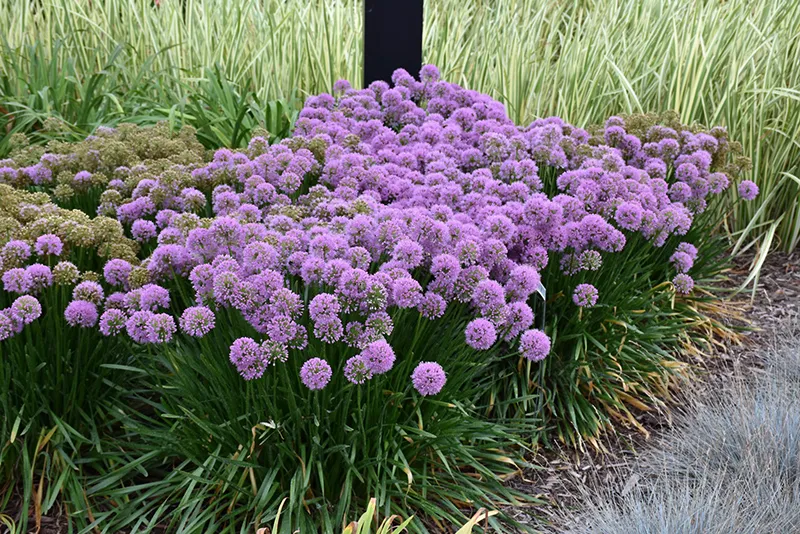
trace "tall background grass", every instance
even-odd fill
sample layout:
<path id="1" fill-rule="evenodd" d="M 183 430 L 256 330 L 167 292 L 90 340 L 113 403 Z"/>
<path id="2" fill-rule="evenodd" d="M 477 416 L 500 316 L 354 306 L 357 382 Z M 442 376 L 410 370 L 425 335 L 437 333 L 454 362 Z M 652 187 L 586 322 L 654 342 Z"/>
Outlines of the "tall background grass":
<path id="1" fill-rule="evenodd" d="M 425 0 L 424 60 L 438 65 L 447 79 L 487 93 L 506 103 L 510 116 L 520 123 L 553 113 L 578 126 L 599 122 L 613 113 L 676 110 L 684 123 L 724 124 L 754 162 L 750 177 L 762 187 L 760 201 L 738 207 L 729 222 L 739 250 L 753 243 L 752 237 L 763 236 L 788 251 L 800 244 L 800 136 L 800 8 L 794 0 L 759 0 L 751 2 L 676 0 L 555 0 Z M 336 79 L 347 78 L 357 85 L 361 79 L 363 16 L 362 0 L 14 0 L 0 4 L 4 46 L 0 59 L 0 105 L 16 117 L 0 119 L 0 128 L 10 131 L 40 131 L 45 116 L 62 116 L 77 136 L 97 125 L 125 120 L 142 123 L 165 119 L 198 125 L 207 146 L 225 144 L 238 146 L 258 121 L 272 120 L 267 129 L 280 136 L 304 95 L 329 90 Z M 276 103 L 272 119 L 259 115 Z"/>

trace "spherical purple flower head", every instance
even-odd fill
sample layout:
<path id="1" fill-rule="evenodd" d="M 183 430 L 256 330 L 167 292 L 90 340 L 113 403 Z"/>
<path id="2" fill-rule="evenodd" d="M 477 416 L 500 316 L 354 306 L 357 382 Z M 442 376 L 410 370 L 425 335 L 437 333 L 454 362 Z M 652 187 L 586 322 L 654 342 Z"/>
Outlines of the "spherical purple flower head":
<path id="1" fill-rule="evenodd" d="M 107 309 L 100 317 L 99 328 L 102 333 L 105 337 L 119 335 L 125 327 L 126 322 L 128 318 L 126 314 L 122 310 L 116 309 Z"/>
<path id="2" fill-rule="evenodd" d="M 333 83 L 333 93 L 337 95 L 341 95 L 343 94 L 352 88 L 350 82 L 344 79 L 340 79 Z"/>
<path id="3" fill-rule="evenodd" d="M 577 306 L 589 308 L 595 306 L 598 299 L 599 293 L 595 286 L 591 284 L 579 284 L 575 289 L 573 293 L 573 301 Z"/>
<path id="4" fill-rule="evenodd" d="M 412 308 L 418 305 L 422 297 L 422 288 L 418 282 L 412 278 L 401 278 L 393 282 L 392 293 L 394 304 L 401 308 Z"/>
<path id="5" fill-rule="evenodd" d="M 268 365 L 272 363 L 280 362 L 285 363 L 288 359 L 288 349 L 286 345 L 270 339 L 265 339 L 261 345 L 262 351 Z"/>
<path id="6" fill-rule="evenodd" d="M 692 190 L 690 186 L 686 183 L 682 182 L 675 182 L 670 186 L 669 191 L 669 198 L 674 202 L 685 202 L 692 197 Z"/>
<path id="7" fill-rule="evenodd" d="M 491 315 L 499 309 L 503 307 L 505 303 L 505 291 L 502 286 L 496 280 L 483 280 L 476 285 L 472 298 L 472 304 L 484 315 Z"/>
<path id="8" fill-rule="evenodd" d="M 124 259 L 110 259 L 104 267 L 104 271 L 103 271 L 106 282 L 113 286 L 127 288 L 128 284 L 128 278 L 132 269 L 132 265 Z"/>
<path id="9" fill-rule="evenodd" d="M 692 290 L 694 286 L 694 281 L 690 275 L 684 273 L 680 273 L 673 278 L 672 282 L 677 292 L 683 294 L 689 294 Z"/>
<path id="10" fill-rule="evenodd" d="M 126 331 L 130 338 L 137 343 L 142 344 L 146 344 L 151 342 L 150 334 L 148 327 L 150 319 L 154 314 L 152 312 L 144 310 L 146 311 L 136 311 L 128 318 L 125 324 Z"/>
<path id="11" fill-rule="evenodd" d="M 5 291 L 7 292 L 24 294 L 31 288 L 29 287 L 30 281 L 26 274 L 26 270 L 22 268 L 14 268 L 3 273 L 2 279 Z"/>
<path id="12" fill-rule="evenodd" d="M 690 243 L 686 242 L 681 242 L 676 248 L 676 252 L 681 252 L 686 254 L 690 256 L 692 260 L 696 259 L 698 254 L 698 250 L 695 246 Z"/>
<path id="13" fill-rule="evenodd" d="M 292 340 L 296 336 L 297 332 L 298 324 L 294 322 L 290 316 L 286 315 L 277 315 L 269 320 L 266 327 L 268 335 L 274 340 L 285 344 Z"/>
<path id="14" fill-rule="evenodd" d="M 393 349 L 389 343 L 382 339 L 369 343 L 364 350 L 360 353 L 360 357 L 365 361 L 370 371 L 374 374 L 383 374 L 389 371 L 393 367 L 396 357 Z"/>
<path id="15" fill-rule="evenodd" d="M 426 64 L 421 68 L 419 77 L 422 82 L 429 83 L 437 82 L 440 78 L 440 74 L 439 69 L 435 66 L 430 64 Z"/>
<path id="16" fill-rule="evenodd" d="M 341 311 L 341 307 L 337 298 L 335 295 L 327 293 L 320 293 L 313 298 L 309 304 L 308 309 L 310 318 L 315 322 L 325 318 L 334 317 Z"/>
<path id="17" fill-rule="evenodd" d="M 743 200 L 750 201 L 755 199 L 759 193 L 759 189 L 757 185 L 753 182 L 749 180 L 743 180 L 738 187 L 738 191 L 740 196 Z"/>
<path id="18" fill-rule="evenodd" d="M 514 267 L 505 286 L 506 293 L 510 301 L 525 301 L 531 294 L 535 292 L 541 283 L 541 278 L 537 270 L 532 267 L 525 265 Z"/>
<path id="19" fill-rule="evenodd" d="M 82 300 L 91 302 L 97 305 L 102 304 L 104 297 L 104 292 L 101 285 L 96 282 L 90 281 L 84 281 L 77 285 L 73 290 L 72 297 L 76 300 Z"/>
<path id="20" fill-rule="evenodd" d="M 692 268 L 693 264 L 693 259 L 688 253 L 677 251 L 671 256 L 670 261 L 679 273 L 686 273 Z"/>
<path id="21" fill-rule="evenodd" d="M 503 326 L 505 333 L 504 339 L 511 340 L 520 335 L 520 333 L 530 328 L 534 320 L 534 313 L 528 304 L 524 302 L 515 302 L 508 305 L 505 310 L 505 320 Z"/>
<path id="22" fill-rule="evenodd" d="M 428 291 L 422 298 L 418 305 L 418 309 L 422 316 L 430 320 L 441 318 L 444 314 L 446 310 L 447 304 L 446 300 L 438 294 Z"/>
<path id="23" fill-rule="evenodd" d="M 408 269 L 414 269 L 422 263 L 423 257 L 423 247 L 415 241 L 408 239 L 402 239 L 394 248 L 392 258 L 395 261 L 403 268 Z"/>
<path id="24" fill-rule="evenodd" d="M 461 270 L 454 285 L 454 289 L 457 300 L 461 302 L 469 302 L 472 298 L 473 291 L 479 282 L 488 278 L 489 273 L 483 266 L 475 265 Z"/>
<path id="25" fill-rule="evenodd" d="M 29 324 L 33 321 L 41 316 L 42 312 L 42 308 L 40 303 L 34 296 L 24 295 L 17 298 L 12 304 L 10 308 L 13 313 L 25 324 Z"/>
<path id="26" fill-rule="evenodd" d="M 91 302 L 83 300 L 74 300 L 65 308 L 64 316 L 67 322 L 71 326 L 88 328 L 94 326 L 98 319 L 98 313 L 96 305 Z"/>
<path id="27" fill-rule="evenodd" d="M 417 392 L 424 396 L 429 396 L 438 394 L 442 389 L 446 382 L 446 374 L 440 364 L 433 362 L 420 362 L 413 371 L 411 377 L 412 383 Z"/>
<path id="28" fill-rule="evenodd" d="M 37 263 L 31 265 L 26 268 L 25 276 L 27 280 L 27 284 L 30 291 L 36 292 L 52 285 L 53 281 L 53 276 L 51 270 L 48 266 Z"/>
<path id="29" fill-rule="evenodd" d="M 188 307 L 183 313 L 180 320 L 180 326 L 182 331 L 187 334 L 194 337 L 202 337 L 209 333 L 215 326 L 215 318 L 214 314 L 209 308 L 202 306 Z"/>
<path id="30" fill-rule="evenodd" d="M 641 226 L 643 215 L 643 210 L 640 204 L 636 202 L 624 202 L 617 207 L 615 215 L 615 219 L 621 228 L 631 231 L 637 231 Z"/>
<path id="31" fill-rule="evenodd" d="M 228 271 L 223 271 L 215 275 L 213 281 L 213 295 L 214 299 L 218 305 L 225 307 L 233 305 L 233 301 L 237 295 L 241 281 L 236 273 Z"/>
<path id="32" fill-rule="evenodd" d="M 343 337 L 344 329 L 343 324 L 339 317 L 334 315 L 329 315 L 327 316 L 320 316 L 314 323 L 314 336 L 324 342 L 330 344 L 334 343 Z"/>
<path id="33" fill-rule="evenodd" d="M 73 183 L 78 186 L 83 186 L 90 185 L 92 180 L 92 175 L 90 172 L 83 170 L 85 171 L 80 171 L 74 175 Z"/>
<path id="34" fill-rule="evenodd" d="M 477 350 L 486 350 L 493 346 L 497 339 L 497 334 L 495 326 L 488 320 L 483 318 L 479 318 L 471 321 L 467 326 L 465 330 L 465 336 L 467 345 Z"/>
<path id="35" fill-rule="evenodd" d="M 154 312 L 159 308 L 168 308 L 170 304 L 170 296 L 168 290 L 156 284 L 146 284 L 139 289 L 140 293 L 139 301 L 140 309 Z"/>
<path id="36" fill-rule="evenodd" d="M 549 337 L 543 331 L 536 329 L 532 329 L 524 332 L 520 337 L 520 352 L 523 357 L 531 361 L 541 361 L 548 355 L 551 349 L 551 342 Z"/>
<path id="37" fill-rule="evenodd" d="M 715 194 L 719 194 L 726 190 L 730 184 L 730 181 L 727 176 L 723 173 L 719 172 L 715 172 L 710 174 L 707 178 L 708 185 L 711 193 Z"/>
<path id="38" fill-rule="evenodd" d="M 236 368 L 240 375 L 246 380 L 250 380 L 258 378 L 262 376 L 268 364 L 267 359 L 262 348 L 257 342 L 250 338 L 243 337 L 236 339 L 230 347 L 229 358 L 231 362 Z"/>
<path id="39" fill-rule="evenodd" d="M 26 242 L 19 240 L 11 240 L 5 244 L 0 252 L 0 257 L 20 263 L 26 261 L 31 255 L 31 247 Z"/>
<path id="40" fill-rule="evenodd" d="M 373 374 L 367 363 L 361 355 L 357 355 L 348 359 L 344 366 L 343 373 L 346 379 L 351 383 L 359 385 L 372 378 Z"/>
<path id="41" fill-rule="evenodd" d="M 45 234 L 38 237 L 35 244 L 35 248 L 37 255 L 42 256 L 48 255 L 59 256 L 63 250 L 63 244 L 60 238 L 53 234 Z"/>
<path id="42" fill-rule="evenodd" d="M 138 219 L 133 222 L 131 229 L 131 233 L 134 239 L 139 242 L 144 242 L 156 237 L 157 231 L 156 225 L 151 221 L 142 219 Z"/>
<path id="43" fill-rule="evenodd" d="M 104 306 L 106 310 L 110 309 L 114 309 L 125 310 L 125 303 L 126 293 L 120 292 L 114 292 L 105 299 Z"/>
<path id="44" fill-rule="evenodd" d="M 299 373 L 302 382 L 309 390 L 318 390 L 322 389 L 329 383 L 332 376 L 332 370 L 328 362 L 320 358 L 315 357 L 308 360 L 303 364 Z"/>
<path id="45" fill-rule="evenodd" d="M 168 314 L 162 313 L 150 315 L 147 324 L 147 334 L 150 342 L 155 344 L 168 343 L 176 332 L 177 328 L 173 317 Z"/>
<path id="46" fill-rule="evenodd" d="M 12 315 L 10 310 L 0 310 L 0 341 L 13 337 L 16 333 L 14 323 L 15 319 L 12 319 Z M 22 322 L 17 319 L 16 320 L 18 322 Z"/>

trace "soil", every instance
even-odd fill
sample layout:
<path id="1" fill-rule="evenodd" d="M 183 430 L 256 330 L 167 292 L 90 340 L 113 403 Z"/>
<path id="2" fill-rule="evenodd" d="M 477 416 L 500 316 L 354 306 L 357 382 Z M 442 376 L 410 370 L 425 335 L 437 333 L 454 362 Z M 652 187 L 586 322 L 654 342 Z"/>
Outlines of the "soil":
<path id="1" fill-rule="evenodd" d="M 753 282 L 744 290 L 732 295 L 729 305 L 741 312 L 746 322 L 726 320 L 730 326 L 743 328 L 736 337 L 717 344 L 712 356 L 694 360 L 699 378 L 678 391 L 668 409 L 640 414 L 638 419 L 648 433 L 622 429 L 602 437 L 603 452 L 587 447 L 583 450 L 565 447 L 543 452 L 530 460 L 535 466 L 510 483 L 517 489 L 545 500 L 550 504 L 543 507 L 506 509 L 507 513 L 522 523 L 549 534 L 562 532 L 559 525 L 570 511 L 580 509 L 589 491 L 598 488 L 625 493 L 639 478 L 631 470 L 631 461 L 666 434 L 672 427 L 673 415 L 682 411 L 687 404 L 680 402 L 687 397 L 700 398 L 704 395 L 716 394 L 734 382 L 734 377 L 745 377 L 752 373 L 758 373 L 762 366 L 759 354 L 761 348 L 780 336 L 780 326 L 793 317 L 800 317 L 800 251 L 789 255 L 773 251 L 762 266 L 755 290 Z M 733 293 L 747 280 L 754 258 L 746 255 L 737 258 L 728 274 L 726 289 Z"/>

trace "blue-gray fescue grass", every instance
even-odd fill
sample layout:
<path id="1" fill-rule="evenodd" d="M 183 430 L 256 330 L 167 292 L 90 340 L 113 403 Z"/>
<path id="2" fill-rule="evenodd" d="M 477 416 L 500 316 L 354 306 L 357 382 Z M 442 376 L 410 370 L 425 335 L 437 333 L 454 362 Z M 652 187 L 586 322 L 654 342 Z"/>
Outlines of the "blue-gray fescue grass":
<path id="1" fill-rule="evenodd" d="M 773 342 L 763 353 L 764 371 L 757 376 L 739 379 L 729 390 L 708 393 L 695 403 L 671 433 L 662 440 L 654 450 L 642 456 L 632 471 L 640 481 L 629 490 L 603 489 L 588 498 L 584 510 L 569 519 L 567 532 L 578 534 L 662 534 L 800 533 L 800 320 L 793 320 L 780 329 L 782 340 Z"/>

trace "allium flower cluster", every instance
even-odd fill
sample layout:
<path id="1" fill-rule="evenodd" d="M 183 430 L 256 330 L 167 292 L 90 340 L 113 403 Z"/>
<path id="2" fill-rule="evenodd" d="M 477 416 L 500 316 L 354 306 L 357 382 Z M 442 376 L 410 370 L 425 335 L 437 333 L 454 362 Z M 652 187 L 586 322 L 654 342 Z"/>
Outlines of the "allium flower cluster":
<path id="1" fill-rule="evenodd" d="M 472 349 L 485 350 L 518 343 L 523 357 L 538 362 L 550 352 L 550 339 L 533 329 L 533 303 L 542 287 L 541 273 L 552 260 L 565 276 L 602 277 L 604 261 L 630 246 L 669 246 L 689 231 L 697 216 L 732 183 L 724 163 L 727 143 L 724 132 L 696 133 L 655 125 L 642 132 L 615 116 L 594 134 L 549 116 L 519 128 L 509 119 L 503 105 L 484 95 L 441 80 L 437 68 L 425 65 L 417 81 L 403 70 L 395 73 L 393 86 L 379 81 L 362 90 L 340 81 L 332 93 L 309 97 L 298 117 L 293 137 L 272 145 L 256 138 L 245 151 L 218 150 L 207 163 L 167 164 L 157 173 L 140 164 L 103 170 L 98 163 L 76 169 L 60 155 L 45 154 L 36 165 L 0 172 L 1 181 L 20 186 L 49 183 L 64 170 L 70 195 L 101 183 L 104 174 L 113 177 L 102 194 L 98 212 L 106 222 L 103 232 L 73 220 L 60 226 L 37 222 L 36 231 L 2 245 L 0 264 L 4 291 L 20 294 L 39 292 L 51 284 L 77 284 L 65 316 L 72 326 L 97 324 L 98 306 L 105 308 L 98 327 L 104 335 L 123 334 L 141 344 L 169 342 L 178 332 L 169 310 L 177 304 L 166 288 L 191 287 L 193 305 L 180 314 L 180 333 L 194 337 L 208 336 L 222 318 L 237 314 L 253 328 L 253 337 L 238 338 L 229 348 L 230 362 L 247 381 L 260 378 L 269 365 L 286 361 L 290 352 L 321 343 L 345 345 L 352 356 L 344 363 L 312 358 L 304 363 L 300 380 L 311 389 L 321 389 L 332 379 L 332 368 L 342 368 L 345 379 L 357 385 L 391 371 L 398 356 L 390 344 L 396 318 L 418 313 L 425 321 L 436 321 L 453 314 L 466 314 L 463 340 Z M 127 243 L 104 256 L 103 284 L 66 261 L 58 264 L 49 277 L 45 266 L 28 266 L 33 241 L 37 256 L 58 256 L 76 244 Z M 697 260 L 697 248 L 684 241 L 672 253 L 671 262 L 678 274 L 672 282 L 678 292 L 692 291 L 688 272 Z M 411 381 L 422 396 L 439 393 L 446 378 L 442 367 L 428 361 L 416 367 Z M 591 284 L 578 284 L 572 296 L 576 306 L 596 306 L 599 291 Z M 737 186 L 742 199 L 752 199 L 759 192 L 755 184 L 745 181 Z M 0 316 L 0 336 L 18 327 L 7 314 Z M 25 215 L 34 221 L 46 207 L 25 207 Z M 546 194 L 540 173 L 552 180 Z M 106 139 L 119 135 L 115 130 L 102 133 Z M 118 292 L 105 299 L 109 286 Z"/>

